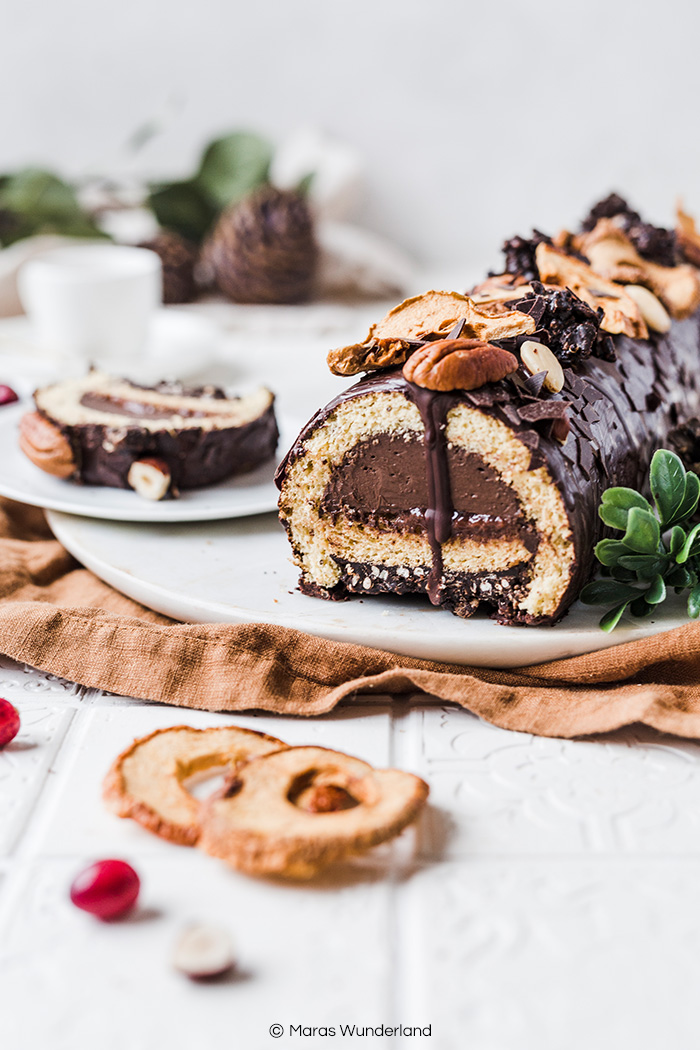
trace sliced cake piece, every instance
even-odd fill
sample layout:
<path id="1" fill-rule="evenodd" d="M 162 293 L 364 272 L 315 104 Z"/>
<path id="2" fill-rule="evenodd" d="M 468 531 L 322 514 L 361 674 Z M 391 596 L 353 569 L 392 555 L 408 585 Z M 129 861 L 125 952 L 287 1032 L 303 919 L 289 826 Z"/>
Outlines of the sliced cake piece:
<path id="1" fill-rule="evenodd" d="M 166 382 L 148 388 L 94 370 L 79 379 L 71 379 L 35 391 L 36 411 L 23 416 L 20 426 L 20 448 L 38 467 L 53 475 L 87 484 L 132 488 L 147 498 L 159 499 L 185 489 L 209 485 L 250 470 L 274 455 L 278 438 L 273 394 L 264 387 L 244 397 L 227 397 L 223 390 L 212 386 L 193 388 Z"/>
<path id="2" fill-rule="evenodd" d="M 427 593 L 431 600 L 462 616 L 470 616 L 482 601 L 504 621 L 541 622 L 556 615 L 570 586 L 577 555 L 566 503 L 545 463 L 544 445 L 554 452 L 552 440 L 540 444 L 529 422 L 515 427 L 500 411 L 451 394 L 429 395 L 407 382 L 399 370 L 364 379 L 324 409 L 301 435 L 283 469 L 280 510 L 302 572 L 300 583 L 303 593 L 340 599 L 350 594 Z"/>

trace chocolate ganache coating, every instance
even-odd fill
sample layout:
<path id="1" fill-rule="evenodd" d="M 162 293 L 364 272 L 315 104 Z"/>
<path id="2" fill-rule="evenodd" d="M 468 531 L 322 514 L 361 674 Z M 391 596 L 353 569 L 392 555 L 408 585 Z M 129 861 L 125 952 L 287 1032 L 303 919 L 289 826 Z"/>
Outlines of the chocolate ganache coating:
<path id="1" fill-rule="evenodd" d="M 700 312 L 684 320 L 674 321 L 666 335 L 653 333 L 647 341 L 615 336 L 615 360 L 590 357 L 564 369 L 564 388 L 558 393 L 531 393 L 519 374 L 475 390 L 433 394 L 406 381 L 399 369 L 370 374 L 336 397 L 310 420 L 279 467 L 276 479 L 281 488 L 291 464 L 305 454 L 305 441 L 342 404 L 371 392 L 398 391 L 419 407 L 434 454 L 427 448 L 419 459 L 420 442 L 384 436 L 349 449 L 339 469 L 335 470 L 323 498 L 323 513 L 366 514 L 370 507 L 378 518 L 390 515 L 393 529 L 425 528 L 434 554 L 431 599 L 451 607 L 438 588 L 440 544 L 466 526 L 473 535 L 509 535 L 515 528 L 531 550 L 538 541 L 506 486 L 466 454 L 457 456 L 439 444 L 447 412 L 463 403 L 503 423 L 530 450 L 530 470 L 544 465 L 562 496 L 573 539 L 575 558 L 566 590 L 554 614 L 544 617 L 522 615 L 517 623 L 554 623 L 564 614 L 592 572 L 595 562 L 593 548 L 606 531 L 597 513 L 603 491 L 610 486 L 643 487 L 652 453 L 663 445 L 670 430 L 700 412 Z"/>
<path id="2" fill-rule="evenodd" d="M 79 480 L 87 484 L 129 488 L 128 475 L 134 460 L 149 457 L 163 459 L 169 466 L 174 486 L 178 489 L 190 489 L 218 483 L 228 477 L 246 472 L 273 456 L 278 440 L 278 429 L 273 409 L 271 405 L 261 417 L 234 429 L 210 430 L 195 428 L 153 431 L 132 427 L 115 436 L 114 430 L 102 424 L 88 424 L 80 428 L 61 428 L 66 432 L 79 467 Z"/>

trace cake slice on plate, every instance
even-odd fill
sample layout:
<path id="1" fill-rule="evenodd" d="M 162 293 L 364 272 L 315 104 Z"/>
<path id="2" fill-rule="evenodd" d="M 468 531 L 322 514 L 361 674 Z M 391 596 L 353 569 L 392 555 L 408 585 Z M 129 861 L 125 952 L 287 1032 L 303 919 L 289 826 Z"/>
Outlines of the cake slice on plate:
<path id="1" fill-rule="evenodd" d="M 52 475 L 86 484 L 135 489 L 141 496 L 157 500 L 185 489 L 209 485 L 253 469 L 274 455 L 278 438 L 273 394 L 263 387 L 244 397 L 228 397 L 222 389 L 211 386 L 187 388 L 180 384 L 164 382 L 147 388 L 94 370 L 81 378 L 67 380 L 35 391 L 36 411 L 24 415 L 20 424 L 20 448 L 34 464 Z"/>

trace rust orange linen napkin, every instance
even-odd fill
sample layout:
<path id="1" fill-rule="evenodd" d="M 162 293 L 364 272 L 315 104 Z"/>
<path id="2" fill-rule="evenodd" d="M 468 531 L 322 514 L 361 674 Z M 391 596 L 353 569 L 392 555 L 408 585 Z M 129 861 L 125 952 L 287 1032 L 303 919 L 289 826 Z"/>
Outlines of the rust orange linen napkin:
<path id="1" fill-rule="evenodd" d="M 510 671 L 492 670 L 416 660 L 357 645 L 322 640 L 292 629 L 266 625 L 199 625 L 175 623 L 122 596 L 77 564 L 52 536 L 41 511 L 0 498 L 0 653 L 89 687 L 185 707 L 218 711 L 263 710 L 292 715 L 317 715 L 329 711 L 342 699 L 360 693 L 403 694 L 421 691 L 458 704 L 501 727 L 548 736 L 568 737 L 603 732 L 640 721 L 665 732 L 700 738 L 700 624 L 691 623 L 676 630 L 586 655 Z"/>

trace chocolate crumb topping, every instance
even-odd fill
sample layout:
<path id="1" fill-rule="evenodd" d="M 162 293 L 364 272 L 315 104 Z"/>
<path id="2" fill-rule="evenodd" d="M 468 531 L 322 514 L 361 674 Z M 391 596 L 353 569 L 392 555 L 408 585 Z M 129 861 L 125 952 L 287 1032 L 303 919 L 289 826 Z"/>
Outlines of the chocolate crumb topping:
<path id="1" fill-rule="evenodd" d="M 593 207 L 581 225 L 582 230 L 587 232 L 592 230 L 600 219 L 605 218 L 615 219 L 626 233 L 642 257 L 663 266 L 673 266 L 677 264 L 679 254 L 677 247 L 675 232 L 643 221 L 639 213 L 630 208 L 625 199 L 616 193 L 612 193 L 607 197 L 601 200 Z"/>
<path id="2" fill-rule="evenodd" d="M 539 281 L 532 281 L 533 292 L 520 299 L 514 301 L 508 305 L 533 317 L 538 325 L 538 331 L 528 338 L 546 343 L 563 365 L 567 366 L 594 356 L 610 361 L 615 360 L 615 350 L 612 337 L 600 329 L 602 310 L 596 311 L 569 289 L 547 289 Z"/>
<path id="3" fill-rule="evenodd" d="M 539 273 L 535 257 L 536 247 L 543 242 L 550 244 L 554 243 L 550 237 L 535 229 L 531 238 L 524 238 L 517 235 L 504 242 L 502 249 L 505 256 L 505 267 L 504 272 L 515 275 L 521 276 L 528 281 L 539 280 Z"/>

